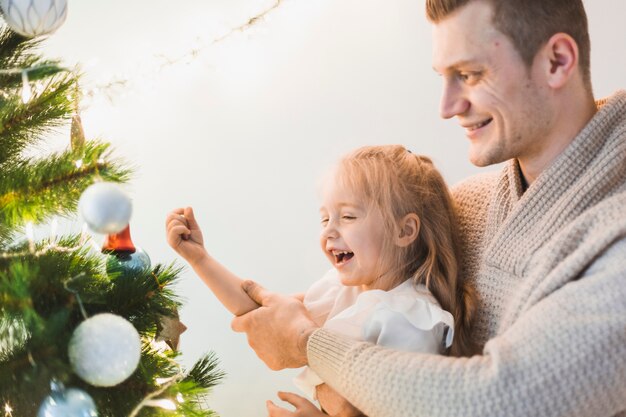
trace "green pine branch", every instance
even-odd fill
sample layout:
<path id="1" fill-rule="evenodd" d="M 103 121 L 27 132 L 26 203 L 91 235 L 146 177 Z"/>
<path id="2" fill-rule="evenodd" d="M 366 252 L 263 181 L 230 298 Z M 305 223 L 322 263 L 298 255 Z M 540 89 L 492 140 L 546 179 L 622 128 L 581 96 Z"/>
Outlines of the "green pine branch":
<path id="1" fill-rule="evenodd" d="M 20 35 L 12 31 L 6 26 L 0 27 L 0 68 L 5 69 L 20 69 L 30 67 L 41 59 L 38 56 L 31 52 L 40 45 L 40 41 L 36 39 L 27 39 Z M 11 78 L 11 74 L 0 74 L 0 81 L 2 86 L 10 85 Z"/>
<path id="2" fill-rule="evenodd" d="M 34 81 L 48 78 L 62 71 L 67 71 L 60 64 L 59 60 L 51 60 L 42 58 L 36 52 L 41 43 L 40 38 L 28 39 L 12 31 L 8 27 L 4 26 L 0 28 L 0 67 L 3 71 L 0 74 L 0 91 L 20 88 L 22 84 L 22 77 L 21 72 L 26 69 L 29 80 Z"/>
<path id="3" fill-rule="evenodd" d="M 218 370 L 218 361 L 213 353 L 209 353 L 201 358 L 193 367 L 186 378 L 183 382 L 192 382 L 204 389 L 210 389 L 219 384 L 225 376 L 225 374 Z"/>
<path id="4" fill-rule="evenodd" d="M 0 108 L 0 167 L 19 158 L 26 147 L 31 146 L 42 140 L 46 133 L 67 123 L 76 108 L 71 97 L 75 93 L 77 80 L 72 73 L 64 73 L 48 80 L 42 92 L 33 96 L 27 104 L 22 103 L 19 91 L 9 91 L 9 98 L 5 99 Z"/>
<path id="5" fill-rule="evenodd" d="M 148 271 L 132 280 L 121 278 L 117 279 L 113 278 L 111 291 L 107 293 L 106 304 L 117 306 L 117 311 L 123 315 L 132 315 L 131 322 L 140 333 L 144 334 L 154 332 L 156 325 L 160 320 L 161 316 L 175 317 L 177 310 L 181 305 L 180 299 L 173 291 L 171 287 L 174 283 L 181 269 L 171 265 L 166 267 L 158 264 L 154 269 Z"/>
<path id="6" fill-rule="evenodd" d="M 75 212 L 80 195 L 96 178 L 116 182 L 126 182 L 131 174 L 131 168 L 124 168 L 122 162 L 112 159 L 108 144 L 94 141 L 77 150 L 69 150 L 37 160 L 22 160 L 6 168 L 0 180 L 0 223 L 11 228 L 21 227 L 27 222 L 40 223 L 48 220 L 54 215 L 71 216 Z M 79 159 L 83 164 L 77 166 Z"/>
<path id="7" fill-rule="evenodd" d="M 206 401 L 206 397 L 212 390 L 217 385 L 225 378 L 225 373 L 218 369 L 219 362 L 214 353 L 210 352 L 199 359 L 181 382 L 172 388 L 183 396 L 183 401 L 180 405 L 178 411 L 180 417 L 188 416 L 211 417 L 217 415 L 211 410 L 207 410 Z"/>
<path id="8" fill-rule="evenodd" d="M 199 359 L 190 371 L 184 372 L 177 365 L 173 366 L 173 360 L 179 355 L 171 351 L 168 355 L 158 354 L 147 355 L 152 360 L 147 362 L 147 366 L 142 359 L 141 373 L 149 379 L 162 378 L 171 378 L 171 382 L 166 382 L 161 386 L 155 384 L 148 395 L 155 395 L 152 399 L 169 399 L 177 404 L 176 410 L 164 410 L 156 408 L 143 408 L 138 416 L 158 416 L 181 417 L 189 416 L 206 417 L 216 416 L 215 412 L 207 408 L 206 399 L 214 387 L 222 381 L 225 375 L 218 367 L 219 363 L 214 353 L 210 352 Z M 151 351 L 149 347 L 143 350 Z M 169 372 L 162 372 L 166 368 Z"/>

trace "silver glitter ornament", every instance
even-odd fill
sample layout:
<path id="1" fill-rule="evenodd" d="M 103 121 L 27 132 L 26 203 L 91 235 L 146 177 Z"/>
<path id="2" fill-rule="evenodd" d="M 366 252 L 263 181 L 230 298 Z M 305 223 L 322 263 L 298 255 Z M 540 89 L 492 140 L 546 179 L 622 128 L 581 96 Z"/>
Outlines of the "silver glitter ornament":
<path id="1" fill-rule="evenodd" d="M 67 16 L 67 0 L 0 0 L 0 8 L 4 19 L 13 31 L 23 36 L 30 38 L 50 34 L 60 27 L 64 22 Z"/>

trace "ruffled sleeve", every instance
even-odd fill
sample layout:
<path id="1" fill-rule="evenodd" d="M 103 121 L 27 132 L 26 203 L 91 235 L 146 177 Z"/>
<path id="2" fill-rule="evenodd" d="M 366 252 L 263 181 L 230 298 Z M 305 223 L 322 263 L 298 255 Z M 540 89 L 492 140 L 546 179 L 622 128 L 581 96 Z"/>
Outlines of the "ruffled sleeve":
<path id="1" fill-rule="evenodd" d="M 400 350 L 430 353 L 438 353 L 451 345 L 453 337 L 454 320 L 451 314 L 440 307 L 434 298 L 423 286 L 413 287 L 411 282 L 408 281 L 389 291 L 373 290 L 364 292 L 359 295 L 355 304 L 329 320 L 324 327 L 341 333 L 356 340 L 362 340 L 372 343 Z"/>
<path id="2" fill-rule="evenodd" d="M 454 321 L 452 315 L 440 307 L 435 299 L 423 285 L 414 287 L 409 280 L 389 291 L 376 290 L 362 291 L 356 287 L 344 287 L 333 270 L 312 286 L 305 296 L 305 305 L 318 325 L 341 334 L 355 340 L 364 341 L 400 350 L 428 353 L 439 353 L 451 345 L 453 337 Z M 315 387 L 323 382 L 316 373 L 306 366 L 302 373 L 294 379 L 295 385 L 307 395 L 315 399 Z"/>

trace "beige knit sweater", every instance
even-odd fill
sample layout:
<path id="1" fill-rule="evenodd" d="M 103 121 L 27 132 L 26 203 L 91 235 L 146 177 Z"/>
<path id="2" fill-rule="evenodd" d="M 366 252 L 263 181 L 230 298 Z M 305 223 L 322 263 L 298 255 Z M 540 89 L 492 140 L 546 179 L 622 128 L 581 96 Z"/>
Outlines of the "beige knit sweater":
<path id="1" fill-rule="evenodd" d="M 595 116 L 551 166 L 523 193 L 518 164 L 512 160 L 500 174 L 475 176 L 456 187 L 454 194 L 460 210 L 461 231 L 465 249 L 463 261 L 466 275 L 476 286 L 482 302 L 477 334 L 484 346 L 482 354 L 467 359 L 401 352 L 347 339 L 323 329 L 317 330 L 308 342 L 309 365 L 324 380 L 370 417 L 447 416 L 578 416 L 593 417 L 626 416 L 626 91 L 620 91 L 601 103 Z"/>

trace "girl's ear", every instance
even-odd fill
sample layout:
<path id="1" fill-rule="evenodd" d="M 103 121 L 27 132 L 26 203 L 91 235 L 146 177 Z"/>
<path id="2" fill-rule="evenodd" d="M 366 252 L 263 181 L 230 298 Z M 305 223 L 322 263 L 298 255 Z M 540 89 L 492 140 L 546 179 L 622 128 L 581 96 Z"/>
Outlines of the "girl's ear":
<path id="1" fill-rule="evenodd" d="M 416 213 L 410 213 L 406 215 L 399 221 L 398 226 L 399 233 L 395 240 L 396 245 L 400 247 L 405 247 L 409 245 L 414 242 L 417 238 L 419 233 L 420 227 L 420 220 Z"/>

